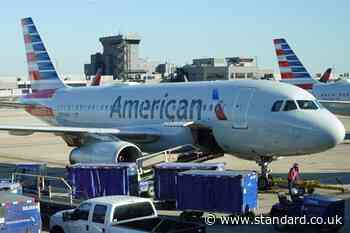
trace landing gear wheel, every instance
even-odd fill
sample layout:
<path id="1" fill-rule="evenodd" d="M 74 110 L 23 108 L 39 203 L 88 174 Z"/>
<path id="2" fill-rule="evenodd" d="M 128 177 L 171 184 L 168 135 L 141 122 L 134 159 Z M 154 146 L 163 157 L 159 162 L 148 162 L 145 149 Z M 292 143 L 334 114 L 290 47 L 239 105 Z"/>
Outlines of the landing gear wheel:
<path id="1" fill-rule="evenodd" d="M 269 181 L 267 177 L 259 176 L 258 179 L 258 189 L 261 190 L 267 190 L 269 187 Z"/>
<path id="2" fill-rule="evenodd" d="M 182 212 L 179 217 L 180 217 L 181 220 L 186 221 L 198 221 L 202 218 L 203 214 L 203 212 L 199 212 L 195 211 L 188 212 L 184 211 L 186 212 Z"/>
<path id="3" fill-rule="evenodd" d="M 259 161 L 257 161 L 258 164 L 261 168 L 261 173 L 258 179 L 258 189 L 264 191 L 270 189 L 272 185 L 272 177 L 270 173 L 270 171 L 268 167 L 269 163 L 271 163 L 273 159 L 272 157 L 261 156 Z"/>

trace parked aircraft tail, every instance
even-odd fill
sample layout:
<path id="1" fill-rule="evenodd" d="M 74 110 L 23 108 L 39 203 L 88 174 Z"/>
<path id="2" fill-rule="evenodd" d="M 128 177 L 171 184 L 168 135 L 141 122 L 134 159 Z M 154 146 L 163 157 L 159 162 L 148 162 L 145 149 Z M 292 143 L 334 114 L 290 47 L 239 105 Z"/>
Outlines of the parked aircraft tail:
<path id="1" fill-rule="evenodd" d="M 276 51 L 276 54 L 278 62 L 281 75 L 281 81 L 291 83 L 296 85 L 305 89 L 312 89 L 314 83 L 318 82 L 313 79 L 309 73 L 294 52 L 289 45 L 285 39 L 281 38 L 282 39 L 275 39 L 273 40 Z"/>
<path id="2" fill-rule="evenodd" d="M 325 83 L 326 83 L 330 80 L 332 69 L 333 68 L 328 68 L 321 77 L 319 81 Z"/>
<path id="3" fill-rule="evenodd" d="M 56 89 L 60 88 L 65 87 L 64 83 L 59 77 L 56 71 L 54 66 L 51 61 L 47 51 L 41 38 L 32 19 L 33 18 L 25 18 L 21 20 L 23 31 L 25 45 L 26 55 L 28 66 L 29 76 L 31 83 L 33 93 L 32 97 L 39 98 L 48 98 L 52 96 Z"/>

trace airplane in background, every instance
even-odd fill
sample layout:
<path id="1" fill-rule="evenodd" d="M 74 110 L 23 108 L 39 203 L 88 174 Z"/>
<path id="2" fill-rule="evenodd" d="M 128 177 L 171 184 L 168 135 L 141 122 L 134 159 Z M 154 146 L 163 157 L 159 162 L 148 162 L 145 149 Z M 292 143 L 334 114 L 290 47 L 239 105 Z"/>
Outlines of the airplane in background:
<path id="1" fill-rule="evenodd" d="M 70 163 L 84 163 L 93 162 L 102 163 L 133 162 L 145 152 L 149 153 L 156 152 L 182 145 L 191 144 L 210 152 L 223 152 L 243 159 L 254 160 L 261 166 L 263 177 L 267 176 L 269 163 L 281 156 L 303 155 L 321 152 L 334 147 L 344 139 L 345 130 L 343 125 L 332 113 L 321 107 L 315 98 L 308 92 L 292 85 L 267 81 L 252 80 L 230 81 L 196 82 L 132 85 L 125 84 L 109 86 L 66 87 L 59 77 L 31 18 L 26 18 L 21 21 L 23 28 L 26 54 L 33 93 L 21 98 L 20 102 L 12 106 L 23 108 L 30 114 L 48 123 L 49 126 L 0 125 L 0 130 L 8 131 L 14 135 L 30 135 L 37 132 L 54 134 L 63 138 L 68 145 L 74 147 L 69 156 Z"/>
<path id="2" fill-rule="evenodd" d="M 285 39 L 281 38 L 282 39 L 274 39 L 273 41 L 275 48 L 279 67 L 281 75 L 281 82 L 293 84 L 309 91 L 315 96 L 322 105 L 335 114 L 346 116 L 350 116 L 350 83 L 345 80 L 341 80 L 333 82 L 321 82 L 312 78 L 310 74 L 293 51 Z M 328 69 L 325 73 L 324 78 L 329 77 L 331 70 Z"/>
<path id="3" fill-rule="evenodd" d="M 323 83 L 328 83 L 326 82 L 330 81 L 331 78 L 332 68 L 328 68 L 323 74 L 319 80 L 319 81 Z"/>

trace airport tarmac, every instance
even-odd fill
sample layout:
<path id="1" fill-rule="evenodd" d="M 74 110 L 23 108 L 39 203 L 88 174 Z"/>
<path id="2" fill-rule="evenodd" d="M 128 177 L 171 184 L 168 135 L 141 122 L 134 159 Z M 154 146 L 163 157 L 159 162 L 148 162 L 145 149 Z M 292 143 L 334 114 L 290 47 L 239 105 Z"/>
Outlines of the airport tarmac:
<path id="1" fill-rule="evenodd" d="M 65 143 L 61 138 L 50 134 L 35 134 L 31 136 L 13 136 L 9 135 L 5 132 L 0 132 L 0 164 L 4 166 L 21 162 L 45 162 L 51 167 L 64 167 L 68 162 L 68 156 L 71 149 Z M 337 184 L 336 178 L 341 181 L 344 185 L 350 188 L 350 143 L 344 142 L 332 150 L 318 154 L 307 156 L 303 156 L 287 158 L 283 158 L 272 163 L 270 167 L 274 174 L 285 177 L 291 165 L 295 162 L 299 163 L 303 177 L 310 179 L 318 179 L 325 183 L 333 184 Z M 0 120 L 1 124 L 18 125 L 43 125 L 44 123 L 32 117 L 21 110 L 16 110 L 0 109 Z M 218 226 L 208 227 L 207 232 L 258 232 L 260 233 L 273 231 L 272 226 L 266 225 L 253 226 L 249 225 L 243 226 Z M 243 160 L 227 155 L 212 161 L 226 162 L 226 168 L 238 170 L 255 170 L 259 171 L 259 167 L 253 162 Z M 259 194 L 259 213 L 264 213 L 268 212 L 272 204 L 278 201 L 275 194 Z M 350 201 L 347 201 L 346 221 L 346 225 L 342 232 L 350 232 Z M 317 190 L 315 191 L 345 198 L 350 200 L 350 193 L 341 194 L 335 191 L 321 191 Z M 350 131 L 350 118 L 340 118 L 346 127 L 347 131 Z M 0 173 L 3 175 L 9 175 L 10 169 L 7 170 L 1 169 Z"/>

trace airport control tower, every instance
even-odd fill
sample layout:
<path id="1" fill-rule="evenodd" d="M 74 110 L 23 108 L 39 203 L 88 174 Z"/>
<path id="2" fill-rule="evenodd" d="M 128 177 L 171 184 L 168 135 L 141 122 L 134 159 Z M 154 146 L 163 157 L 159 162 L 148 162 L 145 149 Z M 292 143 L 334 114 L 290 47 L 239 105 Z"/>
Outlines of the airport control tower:
<path id="1" fill-rule="evenodd" d="M 113 75 L 113 79 L 121 79 L 125 80 L 130 79 L 135 79 L 145 73 L 145 71 L 140 69 L 139 58 L 139 46 L 141 39 L 137 34 L 132 34 L 130 33 L 126 35 L 120 35 L 105 37 L 99 39 L 103 46 L 103 53 L 98 53 L 91 55 L 91 64 L 86 64 L 84 72 L 86 76 L 91 76 L 95 75 L 98 68 L 103 67 L 103 75 Z"/>

